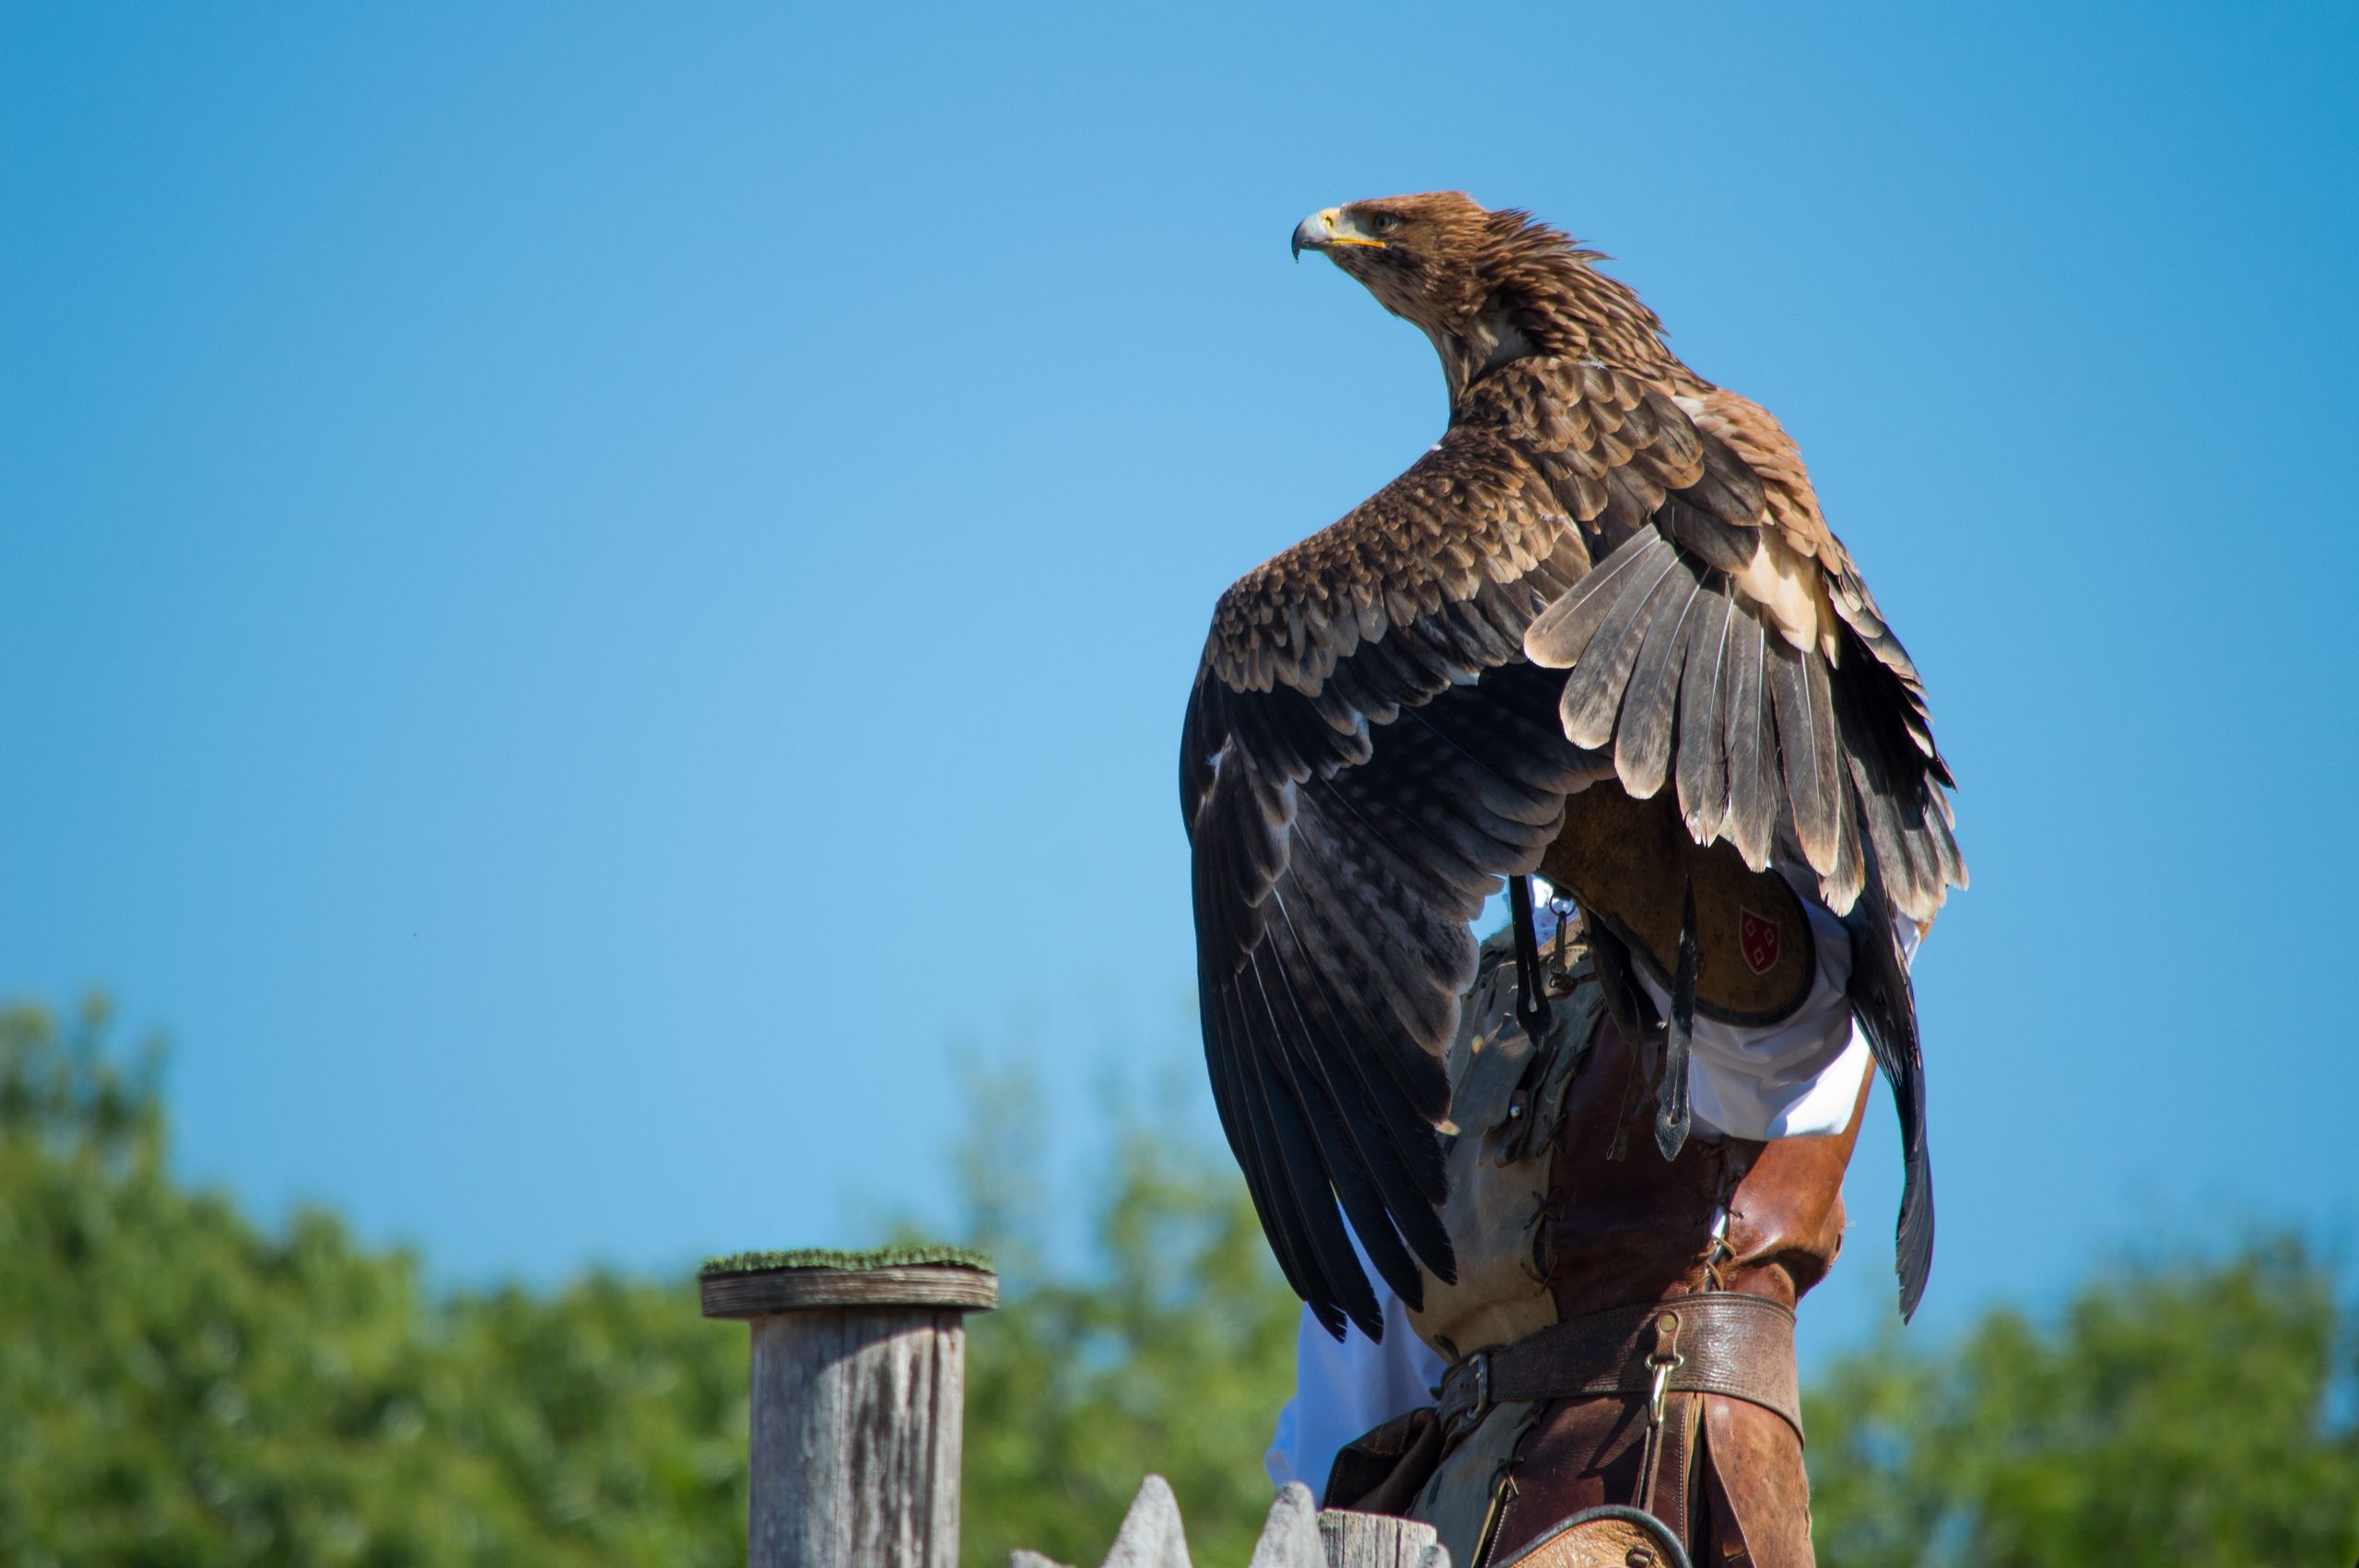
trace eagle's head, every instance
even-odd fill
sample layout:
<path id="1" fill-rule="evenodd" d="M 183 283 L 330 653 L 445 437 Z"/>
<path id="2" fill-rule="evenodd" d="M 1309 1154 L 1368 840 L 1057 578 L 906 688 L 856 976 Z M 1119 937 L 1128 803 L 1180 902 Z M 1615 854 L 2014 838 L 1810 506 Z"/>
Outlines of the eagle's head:
<path id="1" fill-rule="evenodd" d="M 1600 253 L 1578 248 L 1566 234 L 1517 209 L 1487 210 L 1461 192 L 1438 192 L 1364 200 L 1315 212 L 1295 228 L 1293 252 L 1319 251 L 1367 288 L 1387 310 L 1423 329 L 1441 356 L 1453 398 L 1485 369 L 1529 354 L 1662 356 L 1659 322 L 1625 287 L 1593 270 Z"/>
<path id="2" fill-rule="evenodd" d="M 1430 333 L 1462 331 L 1480 311 L 1489 289 L 1484 263 L 1496 248 L 1502 216 L 1520 220 L 1523 215 L 1494 215 L 1461 192 L 1440 192 L 1364 200 L 1314 213 L 1296 228 L 1291 244 L 1297 259 L 1304 250 L 1320 251 L 1368 288 L 1387 309 Z"/>

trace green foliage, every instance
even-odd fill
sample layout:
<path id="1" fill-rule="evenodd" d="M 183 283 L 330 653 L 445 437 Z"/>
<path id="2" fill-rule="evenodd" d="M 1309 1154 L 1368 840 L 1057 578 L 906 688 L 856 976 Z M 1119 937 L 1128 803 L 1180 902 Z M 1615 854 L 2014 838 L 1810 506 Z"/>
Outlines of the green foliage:
<path id="1" fill-rule="evenodd" d="M 2011 1310 L 1994 1311 L 1941 1359 L 1887 1341 L 1839 1363 L 1805 1403 L 1820 1557 L 1835 1568 L 1951 1563 L 2024 1568 L 2106 1563 L 2185 1565 L 2349 1563 L 2359 1551 L 2359 1440 L 2346 1410 L 2359 1362 L 2329 1270 L 2294 1237 L 2257 1237 L 2223 1260 L 2174 1260 L 2125 1264 L 2089 1281 L 2053 1327 L 2043 1328 Z"/>
<path id="2" fill-rule="evenodd" d="M 557 1291 L 425 1292 L 408 1254 L 359 1247 L 333 1216 L 301 1212 L 276 1236 L 170 1176 L 154 1058 L 109 1050 L 102 1007 L 62 1024 L 36 1008 L 0 1012 L 0 1562 L 29 1568 L 720 1564 L 744 1561 L 745 1333 L 699 1318 L 693 1281 L 651 1283 L 596 1274 Z M 2349 1563 L 2359 1550 L 2359 1352 L 2327 1265 L 2292 1238 L 2259 1238 L 2225 1258 L 2127 1264 L 2097 1272 L 2052 1324 L 1998 1310 L 1950 1347 L 1891 1338 L 1838 1363 L 1807 1399 L 1820 1556 L 1832 1566 Z M 960 1170 L 971 1241 L 999 1257 L 1007 1306 L 970 1320 L 965 1515 L 966 1562 L 996 1568 L 1018 1544 L 1077 1563 L 1097 1562 L 1145 1470 L 1172 1480 L 1200 1562 L 1242 1563 L 1269 1499 L 1258 1459 L 1291 1381 L 1295 1314 L 1226 1160 L 1144 1126 L 1117 1127 L 1117 1179 L 1050 1199 L 1039 1099 L 1021 1073 L 980 1078 Z M 1086 1209 L 1094 1223 L 1086 1270 L 1052 1269 L 1042 1248 L 1052 1208 Z"/>
<path id="3" fill-rule="evenodd" d="M 96 1005 L 64 1028 L 39 1008 L 0 1011 L 0 1562 L 33 1568 L 210 1568 L 214 1565 L 723 1564 L 745 1560 L 746 1335 L 699 1317 L 693 1282 L 656 1284 L 596 1274 L 558 1291 L 424 1292 L 410 1255 L 359 1247 L 332 1215 L 305 1211 L 274 1238 L 217 1196 L 189 1191 L 171 1179 L 153 1053 L 124 1066 Z M 1269 1499 L 1258 1458 L 1291 1377 L 1292 1300 L 1276 1281 L 1238 1185 L 1220 1163 L 1134 1131 L 1099 1220 L 1099 1265 L 1087 1281 L 1050 1275 L 1040 1260 L 1037 1102 L 1019 1078 L 984 1082 L 965 1174 L 976 1241 L 1008 1255 L 1011 1306 L 975 1318 L 969 1369 L 966 1530 L 968 1561 L 1000 1564 L 1015 1543 L 1095 1562 L 1150 1465 L 1174 1480 L 1206 1562 L 1242 1561 Z"/>
<path id="4" fill-rule="evenodd" d="M 212 1565 L 710 1564 L 743 1562 L 745 1339 L 699 1321 L 693 1288 L 593 1277 L 548 1295 L 510 1290 L 428 1300 L 408 1254 L 361 1249 L 330 1215 L 301 1213 L 275 1239 L 217 1197 L 186 1191 L 169 1176 L 152 1056 L 127 1071 L 103 1048 L 104 1010 L 93 1006 L 65 1030 L 35 1008 L 0 1012 L 0 1562 L 208 1568 Z"/>
<path id="5" fill-rule="evenodd" d="M 1019 1545 L 1071 1563 L 1098 1563 L 1146 1470 L 1165 1475 L 1178 1495 L 1194 1559 L 1206 1564 L 1244 1563 L 1269 1508 L 1272 1492 L 1261 1464 L 1278 1409 L 1291 1391 L 1297 1304 L 1278 1278 L 1240 1182 L 1222 1158 L 1136 1126 L 1120 1135 L 1120 1176 L 1094 1201 L 1096 1267 L 1086 1279 L 1058 1278 L 1043 1265 L 1038 1095 L 1021 1072 L 973 1081 L 977 1117 L 959 1164 L 978 1241 L 999 1257 L 1014 1305 L 970 1320 L 962 1557 L 973 1568 L 1000 1568 Z"/>

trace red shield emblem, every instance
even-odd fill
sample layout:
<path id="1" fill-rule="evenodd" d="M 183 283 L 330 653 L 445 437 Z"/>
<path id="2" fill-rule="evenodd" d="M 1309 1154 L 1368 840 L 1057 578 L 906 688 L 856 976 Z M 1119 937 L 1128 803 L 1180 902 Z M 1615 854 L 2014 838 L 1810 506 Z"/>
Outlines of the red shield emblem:
<path id="1" fill-rule="evenodd" d="M 1777 965 L 1780 951 L 1780 931 L 1777 923 L 1740 906 L 1740 933 L 1742 953 L 1750 969 L 1756 975 L 1765 975 Z"/>

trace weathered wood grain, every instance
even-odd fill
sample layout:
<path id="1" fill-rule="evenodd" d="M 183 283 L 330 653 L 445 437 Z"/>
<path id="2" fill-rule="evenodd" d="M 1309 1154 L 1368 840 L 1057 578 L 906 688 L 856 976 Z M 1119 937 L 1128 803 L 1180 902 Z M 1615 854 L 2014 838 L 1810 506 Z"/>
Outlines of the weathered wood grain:
<path id="1" fill-rule="evenodd" d="M 903 1307 L 784 1310 L 753 1319 L 750 1568 L 957 1568 L 963 1399 L 963 1310 Z"/>
<path id="2" fill-rule="evenodd" d="M 1282 1488 L 1271 1508 L 1248 1568 L 1450 1568 L 1450 1560 L 1432 1527 L 1393 1517 L 1337 1511 L 1320 1512 L 1307 1487 L 1295 1481 Z M 1191 1568 L 1177 1500 L 1162 1477 L 1147 1475 L 1101 1568 Z M 1021 1549 L 1012 1554 L 1008 1568 L 1063 1568 L 1049 1558 Z"/>
<path id="3" fill-rule="evenodd" d="M 1447 1568 L 1449 1559 L 1434 1527 L 1397 1517 L 1329 1509 L 1317 1515 L 1317 1523 L 1328 1568 Z"/>
<path id="4" fill-rule="evenodd" d="M 1144 1479 L 1106 1558 L 1103 1568 L 1191 1568 L 1176 1497 L 1165 1479 L 1152 1473 Z"/>
<path id="5" fill-rule="evenodd" d="M 779 1269 L 707 1275 L 700 1282 L 703 1316 L 720 1318 L 752 1318 L 766 1315 L 825 1308 L 919 1308 L 990 1309 L 997 1305 L 997 1275 L 968 1268 L 945 1265 L 916 1265 L 847 1271 L 829 1269 Z"/>
<path id="6" fill-rule="evenodd" d="M 1290 1482 L 1281 1489 L 1270 1510 L 1247 1568 L 1328 1568 L 1318 1523 L 1318 1506 L 1308 1488 L 1299 1482 Z"/>

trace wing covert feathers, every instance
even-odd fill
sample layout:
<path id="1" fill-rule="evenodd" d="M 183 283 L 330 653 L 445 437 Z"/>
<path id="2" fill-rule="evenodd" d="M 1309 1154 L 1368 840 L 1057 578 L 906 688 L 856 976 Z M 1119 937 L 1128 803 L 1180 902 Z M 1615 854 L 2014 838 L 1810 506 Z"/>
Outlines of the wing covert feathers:
<path id="1" fill-rule="evenodd" d="M 1559 596 L 1589 569 L 1589 549 L 1539 473 L 1496 431 L 1460 427 L 1392 484 L 1333 525 L 1259 567 L 1221 596 L 1205 649 L 1205 666 L 1221 684 L 1239 692 L 1269 692 L 1284 686 L 1318 698 L 1342 668 L 1346 690 L 1320 708 L 1332 723 L 1388 722 L 1399 705 L 1429 698 L 1441 685 L 1520 658 L 1523 631 L 1540 606 Z"/>

